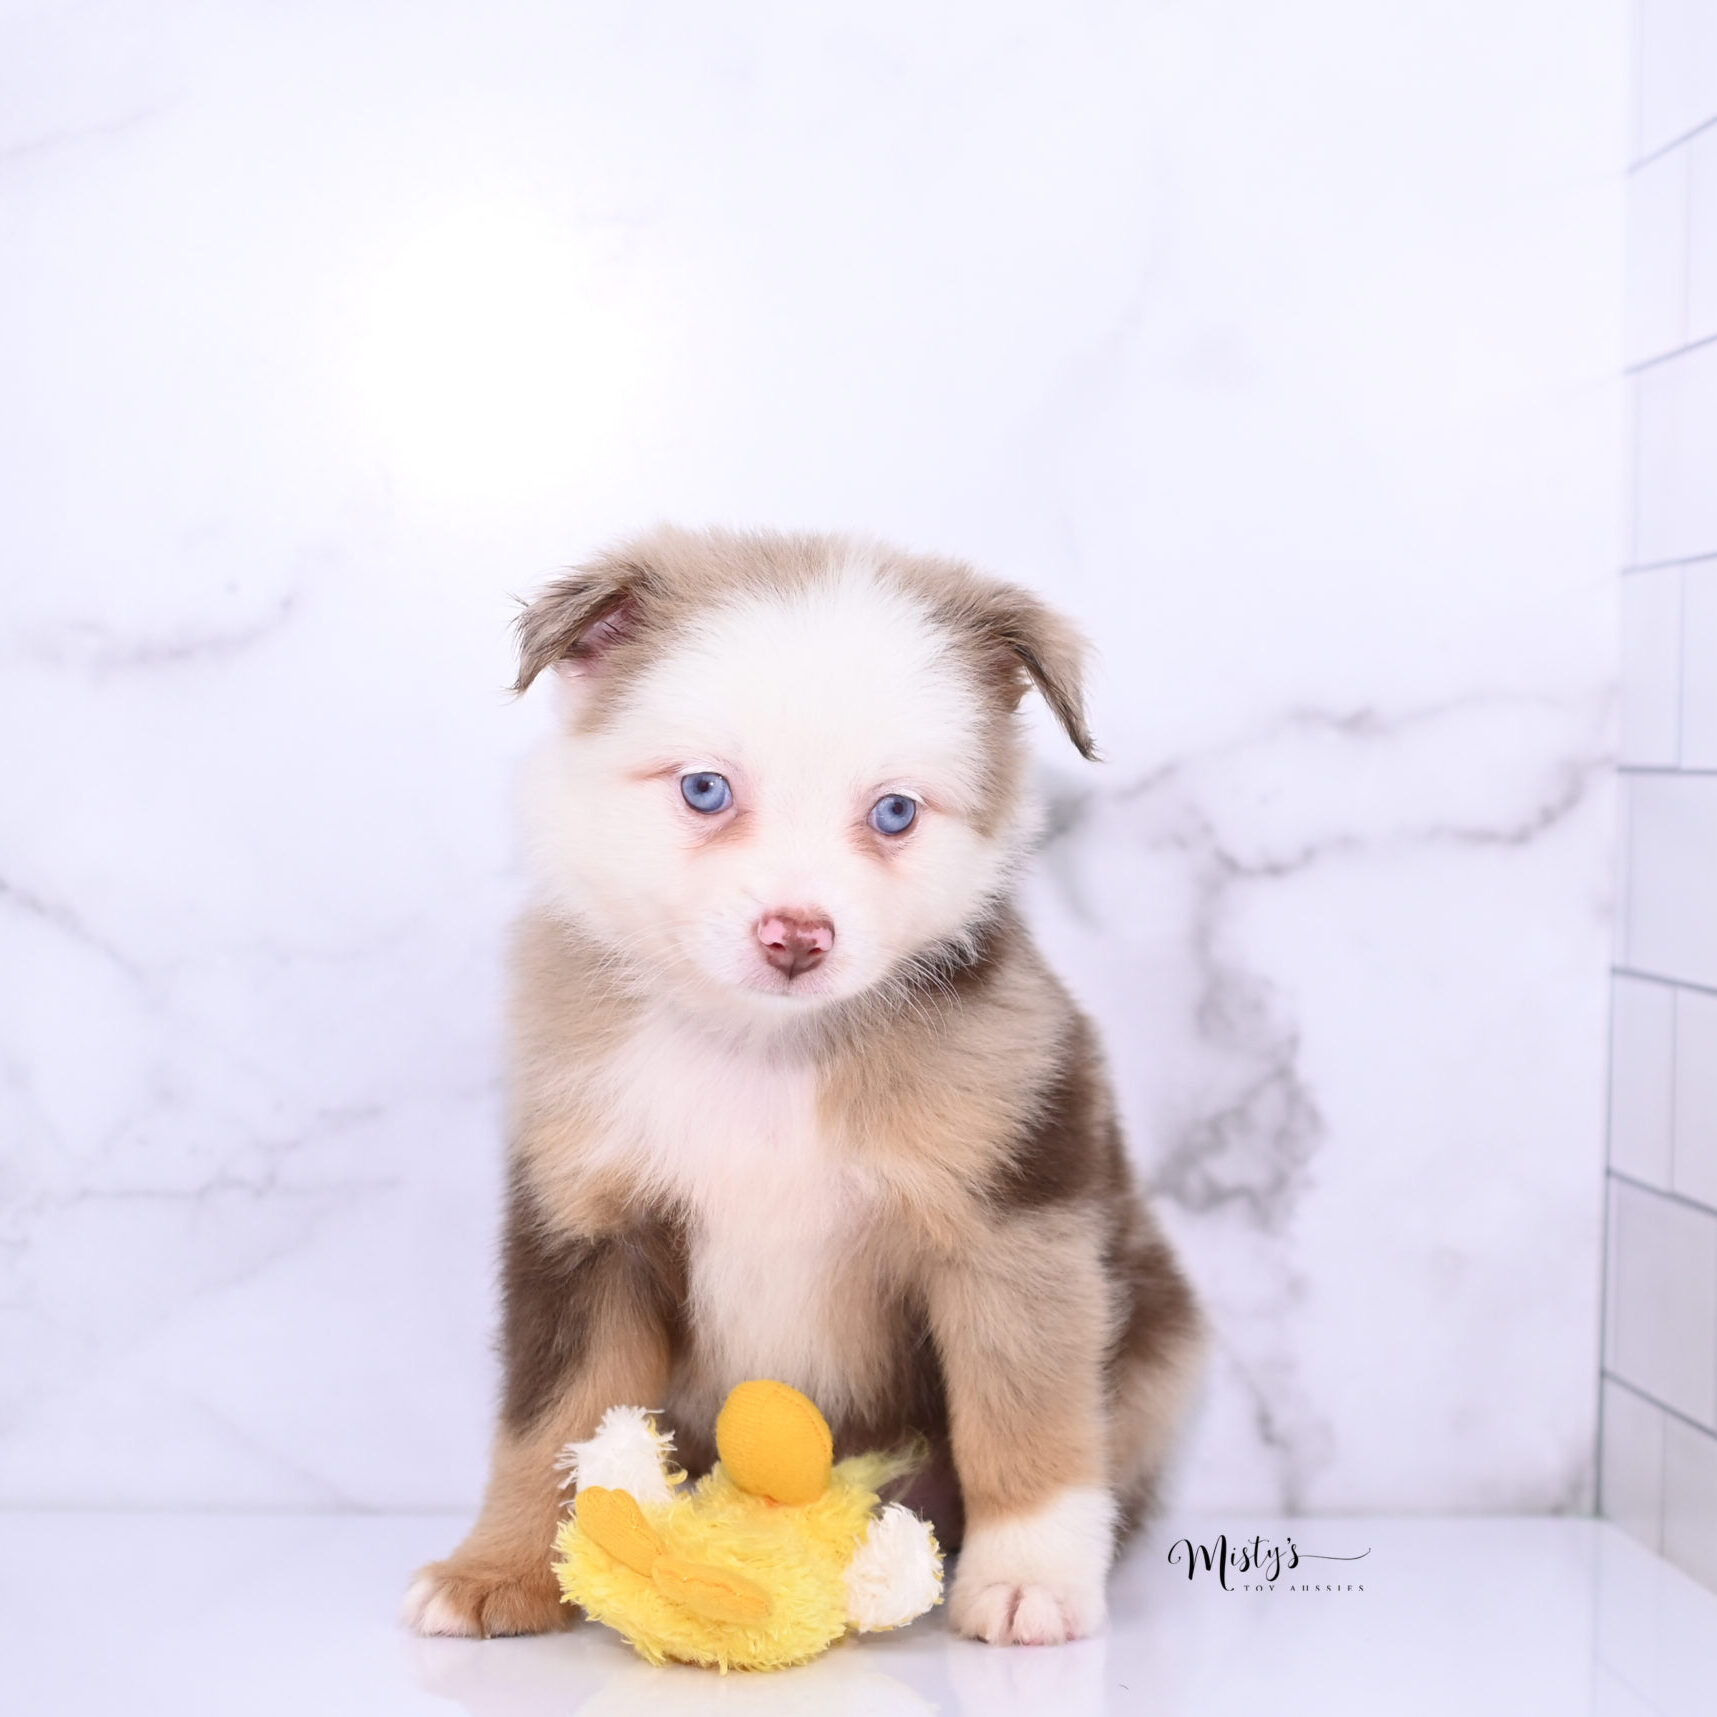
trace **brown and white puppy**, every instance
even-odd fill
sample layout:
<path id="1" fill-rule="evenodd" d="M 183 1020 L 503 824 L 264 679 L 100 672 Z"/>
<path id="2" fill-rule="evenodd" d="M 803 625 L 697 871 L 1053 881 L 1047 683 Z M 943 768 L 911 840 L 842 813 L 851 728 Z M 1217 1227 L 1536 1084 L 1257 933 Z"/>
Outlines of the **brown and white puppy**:
<path id="1" fill-rule="evenodd" d="M 1197 1366 L 1201 1321 L 1183 1276 L 1134 1188 L 1094 1035 L 1022 928 L 1009 893 L 1034 831 L 1016 707 L 1033 684 L 1087 758 L 1077 635 L 1030 594 L 955 565 L 834 538 L 664 531 L 617 549 L 548 588 L 521 618 L 520 690 L 551 668 L 564 685 L 566 719 L 528 778 L 529 845 L 539 893 L 514 946 L 511 1184 L 504 1263 L 504 1397 L 486 1501 L 464 1545 L 417 1576 L 406 1611 L 421 1632 L 494 1636 L 564 1625 L 548 1554 L 562 1504 L 554 1456 L 620 1401 L 663 1409 L 690 1469 L 708 1464 L 714 1413 L 728 1387 L 750 1376 L 786 1380 L 822 1405 L 842 1452 L 923 1437 L 942 1471 L 940 1526 L 965 1538 L 949 1601 L 955 1627 L 992 1641 L 1061 1642 L 1099 1627 L 1116 1531 L 1147 1506 Z"/>

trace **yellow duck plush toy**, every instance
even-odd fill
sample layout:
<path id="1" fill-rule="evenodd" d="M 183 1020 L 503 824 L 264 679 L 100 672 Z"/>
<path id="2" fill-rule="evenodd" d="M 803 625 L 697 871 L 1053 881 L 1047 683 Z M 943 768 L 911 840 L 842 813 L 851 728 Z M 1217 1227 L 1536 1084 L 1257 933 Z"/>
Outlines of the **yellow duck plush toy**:
<path id="1" fill-rule="evenodd" d="M 592 1439 L 568 1446 L 561 1459 L 577 1489 L 573 1510 L 556 1535 L 556 1568 L 564 1599 L 621 1633 L 646 1660 L 765 1670 L 805 1662 L 851 1630 L 878 1631 L 903 1625 L 941 1601 L 942 1559 L 930 1524 L 898 1503 L 879 1507 L 878 1487 L 909 1469 L 897 1456 L 868 1454 L 833 1463 L 830 1428 L 810 1399 L 780 1382 L 751 1381 L 734 1388 L 717 1419 L 717 1463 L 706 1477 L 680 1491 L 685 1475 L 671 1466 L 672 1442 L 641 1407 L 610 1408 Z"/>

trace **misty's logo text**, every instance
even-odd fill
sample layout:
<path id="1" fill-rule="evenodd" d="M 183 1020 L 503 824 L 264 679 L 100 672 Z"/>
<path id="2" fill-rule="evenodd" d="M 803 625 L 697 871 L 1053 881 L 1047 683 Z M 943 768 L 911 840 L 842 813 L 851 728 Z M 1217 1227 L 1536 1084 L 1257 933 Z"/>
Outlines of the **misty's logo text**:
<path id="1" fill-rule="evenodd" d="M 1301 1551 L 1291 1537 L 1278 1542 L 1259 1536 L 1231 1544 L 1224 1532 L 1207 1546 L 1183 1537 L 1175 1542 L 1168 1551 L 1168 1563 L 1177 1567 L 1184 1564 L 1188 1580 L 1194 1579 L 1199 1572 L 1214 1573 L 1223 1590 L 1234 1590 L 1230 1575 L 1253 1575 L 1263 1586 L 1274 1587 L 1285 1572 L 1297 1570 L 1303 1562 L 1356 1562 L 1369 1556 L 1370 1548 L 1355 1555 L 1342 1556 Z M 1327 1589 L 1364 1589 L 1362 1585 L 1348 1588 L 1331 1586 Z M 1321 1581 L 1316 1589 L 1325 1589 Z"/>

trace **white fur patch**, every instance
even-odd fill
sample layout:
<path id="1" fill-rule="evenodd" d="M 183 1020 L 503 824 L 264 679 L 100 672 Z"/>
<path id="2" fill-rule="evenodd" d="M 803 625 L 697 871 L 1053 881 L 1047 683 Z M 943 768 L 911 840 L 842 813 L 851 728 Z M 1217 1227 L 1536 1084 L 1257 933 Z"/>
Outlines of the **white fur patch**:
<path id="1" fill-rule="evenodd" d="M 819 1127 L 813 1067 L 734 1043 L 658 1012 L 616 1054 L 608 1076 L 609 1133 L 600 1151 L 652 1193 L 687 1211 L 690 1244 L 688 1296 L 696 1338 L 725 1387 L 751 1377 L 777 1377 L 836 1413 L 849 1403 L 851 1342 L 864 1332 L 838 1327 L 854 1308 L 836 1305 L 838 1274 L 866 1228 L 866 1203 L 853 1170 L 840 1162 Z"/>
<path id="2" fill-rule="evenodd" d="M 561 1487 L 580 1490 L 594 1486 L 627 1491 L 642 1505 L 664 1505 L 672 1500 L 672 1489 L 666 1472 L 673 1452 L 673 1437 L 659 1430 L 648 1409 L 631 1404 L 609 1407 L 592 1438 L 567 1444 L 555 1466 L 567 1473 Z"/>
<path id="3" fill-rule="evenodd" d="M 1088 1636 L 1102 1626 L 1106 1613 L 1106 1582 L 1113 1551 L 1116 1510 L 1111 1494 L 1097 1487 L 1068 1487 L 1037 1511 L 969 1530 L 961 1551 L 950 1597 L 950 1615 L 956 1630 L 995 1643 L 1054 1644 Z"/>
<path id="4" fill-rule="evenodd" d="M 857 1632 L 881 1631 L 905 1625 L 940 1602 L 942 1583 L 942 1558 L 930 1523 L 894 1502 L 884 1507 L 871 1523 L 865 1540 L 846 1569 L 847 1620 Z"/>
<path id="5" fill-rule="evenodd" d="M 449 1603 L 443 1594 L 440 1580 L 428 1573 L 421 1573 L 412 1582 L 403 1601 L 401 1615 L 405 1626 L 422 1637 L 478 1637 L 476 1625 Z"/>

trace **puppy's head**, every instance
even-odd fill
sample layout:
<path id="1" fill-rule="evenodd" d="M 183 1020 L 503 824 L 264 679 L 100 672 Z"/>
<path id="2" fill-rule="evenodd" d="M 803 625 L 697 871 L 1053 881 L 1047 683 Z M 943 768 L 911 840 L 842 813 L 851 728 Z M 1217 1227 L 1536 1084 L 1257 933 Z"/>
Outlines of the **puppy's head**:
<path id="1" fill-rule="evenodd" d="M 564 721 L 529 776 L 527 809 L 532 863 L 550 900 L 627 969 L 706 1004 L 788 1013 L 855 996 L 968 939 L 1005 888 L 1029 831 L 1016 707 L 1034 684 L 1084 756 L 1094 755 L 1081 708 L 1079 637 L 1030 593 L 950 565 L 832 538 L 664 531 L 617 549 L 546 589 L 521 615 L 520 691 L 549 669 L 560 683 Z"/>

